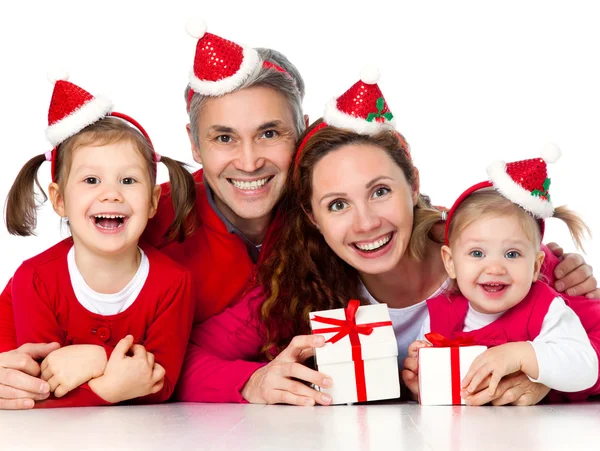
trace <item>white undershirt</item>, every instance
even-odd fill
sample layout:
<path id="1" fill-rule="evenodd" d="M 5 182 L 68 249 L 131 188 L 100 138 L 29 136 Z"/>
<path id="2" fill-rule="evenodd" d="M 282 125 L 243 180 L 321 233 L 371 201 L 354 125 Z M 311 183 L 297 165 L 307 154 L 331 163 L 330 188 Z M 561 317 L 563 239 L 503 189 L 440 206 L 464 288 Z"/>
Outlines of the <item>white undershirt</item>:
<path id="1" fill-rule="evenodd" d="M 594 385 L 598 378 L 598 357 L 583 327 L 579 318 L 572 309 L 567 306 L 561 297 L 556 297 L 552 302 L 544 319 L 540 333 L 534 340 L 529 342 L 533 347 L 538 361 L 539 375 L 538 379 L 534 379 L 528 376 L 531 381 L 540 383 L 550 388 L 565 392 L 575 392 L 584 390 Z M 485 314 L 477 312 L 469 306 L 463 331 L 467 332 L 485 327 L 500 317 L 504 312 L 497 314 Z M 424 335 L 430 332 L 430 319 L 427 313 L 419 335 L 419 340 L 424 340 Z"/>
<path id="2" fill-rule="evenodd" d="M 74 247 L 72 247 L 67 256 L 69 273 L 72 286 L 76 297 L 80 304 L 90 312 L 105 316 L 114 315 L 124 311 L 133 304 L 145 283 L 149 273 L 149 260 L 142 250 L 138 248 L 141 255 L 141 259 L 140 264 L 136 273 L 129 283 L 122 290 L 117 293 L 111 294 L 105 294 L 96 292 L 89 287 L 78 269 L 75 260 Z"/>
<path id="3" fill-rule="evenodd" d="M 399 367 L 402 368 L 404 364 L 404 360 L 408 354 L 408 346 L 417 339 L 422 324 L 428 314 L 426 299 L 420 302 L 404 308 L 388 308 L 390 318 L 396 337 L 398 348 L 398 359 Z M 361 283 L 362 291 L 363 296 L 372 304 L 380 304 L 367 290 L 365 286 Z M 429 298 L 437 297 L 447 286 L 451 279 L 447 279 Z"/>

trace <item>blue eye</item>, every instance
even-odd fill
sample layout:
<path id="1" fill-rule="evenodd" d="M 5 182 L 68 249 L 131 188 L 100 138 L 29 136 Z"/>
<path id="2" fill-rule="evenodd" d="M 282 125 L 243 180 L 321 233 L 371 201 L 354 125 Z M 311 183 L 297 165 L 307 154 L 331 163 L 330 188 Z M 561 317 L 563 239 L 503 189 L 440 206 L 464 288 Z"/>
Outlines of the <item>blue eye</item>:
<path id="1" fill-rule="evenodd" d="M 511 259 L 515 259 L 522 255 L 517 251 L 508 251 L 505 255 L 506 258 Z"/>
<path id="2" fill-rule="evenodd" d="M 99 184 L 100 182 L 99 178 L 95 177 L 87 177 L 82 181 L 87 184 Z"/>
<path id="3" fill-rule="evenodd" d="M 475 258 L 482 258 L 484 257 L 484 253 L 480 250 L 474 250 L 469 253 L 469 255 Z"/>
<path id="4" fill-rule="evenodd" d="M 137 182 L 134 178 L 130 177 L 126 177 L 121 180 L 121 184 L 127 185 L 131 185 Z"/>
<path id="5" fill-rule="evenodd" d="M 377 198 L 382 197 L 388 194 L 388 193 L 392 190 L 386 187 L 379 187 L 373 192 L 372 197 Z"/>
<path id="6" fill-rule="evenodd" d="M 347 205 L 347 203 L 343 201 L 339 200 L 337 200 L 328 205 L 328 209 L 331 211 L 342 211 Z"/>

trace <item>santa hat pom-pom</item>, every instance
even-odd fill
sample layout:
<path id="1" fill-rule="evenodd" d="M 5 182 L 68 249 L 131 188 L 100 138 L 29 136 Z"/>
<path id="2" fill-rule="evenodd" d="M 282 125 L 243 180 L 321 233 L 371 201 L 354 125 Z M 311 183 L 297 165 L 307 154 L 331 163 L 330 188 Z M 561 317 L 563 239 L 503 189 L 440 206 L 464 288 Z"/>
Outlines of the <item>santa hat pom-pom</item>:
<path id="1" fill-rule="evenodd" d="M 188 34 L 197 39 L 199 39 L 203 37 L 207 30 L 207 26 L 205 21 L 198 17 L 194 17 L 196 18 L 191 18 L 187 21 L 186 26 L 186 30 Z"/>
<path id="2" fill-rule="evenodd" d="M 375 84 L 379 81 L 380 73 L 378 67 L 372 65 L 368 65 L 363 68 L 360 75 L 361 81 L 367 84 Z"/>
<path id="3" fill-rule="evenodd" d="M 54 84 L 58 81 L 67 81 L 69 77 L 69 75 L 67 71 L 63 69 L 53 69 L 48 72 L 47 76 L 49 81 L 53 84 Z"/>
<path id="4" fill-rule="evenodd" d="M 541 156 L 546 163 L 554 163 L 560 159 L 562 153 L 559 147 L 555 144 L 547 144 L 541 152 Z"/>

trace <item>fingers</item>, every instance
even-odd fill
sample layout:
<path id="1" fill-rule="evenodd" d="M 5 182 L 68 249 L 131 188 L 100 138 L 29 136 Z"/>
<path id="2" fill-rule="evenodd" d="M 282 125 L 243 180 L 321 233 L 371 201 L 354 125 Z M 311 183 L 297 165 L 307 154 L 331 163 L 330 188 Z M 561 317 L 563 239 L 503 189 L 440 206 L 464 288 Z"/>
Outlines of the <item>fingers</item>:
<path id="1" fill-rule="evenodd" d="M 37 377 L 40 373 L 40 368 L 38 364 L 29 354 L 18 351 L 11 351 L 0 354 L 0 367 L 7 369 L 13 369 L 31 376 Z M 1 378 L 0 383 L 2 383 Z"/>
<path id="2" fill-rule="evenodd" d="M 153 353 L 149 352 L 147 352 L 147 358 L 148 364 L 150 367 L 154 367 L 155 359 L 155 357 Z"/>
<path id="3" fill-rule="evenodd" d="M 416 374 L 418 373 L 418 358 L 416 357 L 410 357 L 410 356 L 405 359 L 404 364 L 404 369 L 406 369 Z"/>
<path id="4" fill-rule="evenodd" d="M 144 346 L 139 344 L 135 344 L 130 348 L 131 350 L 134 358 L 139 358 L 145 360 L 147 360 L 147 352 Z"/>
<path id="5" fill-rule="evenodd" d="M 418 379 L 418 375 L 410 370 L 404 369 L 402 372 L 402 379 L 407 387 L 414 395 L 418 395 L 419 391 Z"/>
<path id="6" fill-rule="evenodd" d="M 42 373 L 40 376 L 41 379 L 45 381 L 48 381 L 52 376 L 53 378 L 54 374 L 50 367 L 46 367 L 46 368 Z"/>
<path id="7" fill-rule="evenodd" d="M 32 409 L 35 404 L 33 399 L 0 399 L 0 410 L 25 410 Z"/>
<path id="8" fill-rule="evenodd" d="M 597 289 L 597 279 L 591 275 L 582 280 L 587 274 L 591 274 L 591 267 L 588 265 L 584 265 L 568 275 L 561 280 L 556 282 L 555 287 L 559 287 L 560 286 L 567 295 L 572 296 L 586 295 L 591 292 Z"/>
<path id="9" fill-rule="evenodd" d="M 59 398 L 62 397 L 72 390 L 71 389 L 64 385 L 58 385 L 54 391 L 53 393 L 55 397 Z"/>
<path id="10" fill-rule="evenodd" d="M 313 349 L 311 348 L 324 346 L 325 340 L 322 335 L 304 335 L 300 336 L 295 336 L 287 347 L 280 353 L 276 359 L 280 361 L 287 361 L 300 362 L 306 360 L 309 356 L 313 355 Z"/>
<path id="11" fill-rule="evenodd" d="M 9 386 L 4 385 L 0 385 L 0 400 L 19 399 L 26 399 L 39 400 L 47 398 L 50 394 L 48 393 L 42 395 L 38 393 L 34 393 L 26 391 Z"/>
<path id="12" fill-rule="evenodd" d="M 60 384 L 59 378 L 57 376 L 53 376 L 47 381 L 50 387 L 50 391 L 53 392 L 56 390 L 56 389 Z"/>
<path id="13" fill-rule="evenodd" d="M 115 347 L 111 355 L 111 360 L 113 356 L 120 357 L 124 358 L 133 344 L 133 335 L 128 335 L 120 340 Z"/>
<path id="14" fill-rule="evenodd" d="M 556 257 L 560 258 L 564 254 L 564 250 L 557 243 L 553 242 L 546 244 L 548 248 Z"/>
<path id="15" fill-rule="evenodd" d="M 27 354 L 33 358 L 34 360 L 38 360 L 46 358 L 48 354 L 60 348 L 60 344 L 56 342 L 50 343 L 28 343 L 24 344 L 17 349 L 20 352 Z"/>
<path id="16" fill-rule="evenodd" d="M 159 382 L 159 381 L 164 379 L 166 372 L 164 368 L 159 364 L 155 363 L 152 371 L 152 375 L 151 380 L 155 383 Z"/>
<path id="17" fill-rule="evenodd" d="M 6 386 L 11 387 L 28 392 L 31 394 L 42 395 L 48 394 L 50 389 L 48 383 L 17 370 L 9 368 L 4 368 L 0 367 L 0 384 Z"/>
<path id="18" fill-rule="evenodd" d="M 411 357 L 417 357 L 419 349 L 425 347 L 431 346 L 432 345 L 428 342 L 423 340 L 419 340 L 412 342 L 408 349 L 408 356 Z"/>
<path id="19" fill-rule="evenodd" d="M 524 394 L 523 388 L 517 385 L 504 391 L 500 396 L 495 399 L 491 401 L 492 405 L 497 406 L 506 405 L 514 403 Z"/>
<path id="20" fill-rule="evenodd" d="M 559 290 L 558 284 L 555 284 L 558 291 L 562 291 L 573 286 L 573 272 L 575 272 L 582 266 L 587 266 L 582 256 L 578 254 L 571 253 L 565 254 L 561 262 L 554 268 L 554 275 L 558 282 L 563 282 L 563 289 Z M 581 273 L 580 275 L 575 274 L 575 280 L 579 283 L 591 275 L 591 266 L 585 270 L 587 275 L 583 278 Z"/>
<path id="21" fill-rule="evenodd" d="M 151 394 L 154 394 L 159 392 L 163 388 L 164 384 L 164 378 L 162 379 L 153 385 L 150 391 Z"/>
<path id="22" fill-rule="evenodd" d="M 585 296 L 591 299 L 600 299 L 600 289 L 598 288 L 594 290 L 587 293 Z M 596 280 L 593 276 L 594 282 L 596 282 Z"/>

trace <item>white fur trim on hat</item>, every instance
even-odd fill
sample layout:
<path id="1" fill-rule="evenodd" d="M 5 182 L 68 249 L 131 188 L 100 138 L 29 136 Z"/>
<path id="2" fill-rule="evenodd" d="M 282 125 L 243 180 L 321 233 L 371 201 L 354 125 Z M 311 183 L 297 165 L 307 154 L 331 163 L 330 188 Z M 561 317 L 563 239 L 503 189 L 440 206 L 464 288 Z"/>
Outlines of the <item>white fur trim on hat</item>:
<path id="1" fill-rule="evenodd" d="M 385 128 L 393 128 L 395 124 L 395 120 L 394 117 L 391 121 L 379 122 L 375 121 L 371 122 L 366 121 L 366 119 L 355 117 L 342 112 L 337 107 L 337 99 L 335 97 L 327 103 L 323 117 L 326 123 L 332 126 L 349 129 L 361 134 L 374 134 Z"/>
<path id="2" fill-rule="evenodd" d="M 536 218 L 545 219 L 553 216 L 554 210 L 552 202 L 543 200 L 539 197 L 533 195 L 528 191 L 513 180 L 506 172 L 506 163 L 502 161 L 498 161 L 488 166 L 487 171 L 490 180 L 496 189 L 505 197 L 512 202 L 515 203 L 534 215 Z"/>
<path id="3" fill-rule="evenodd" d="M 229 77 L 216 81 L 200 80 L 194 73 L 193 69 L 191 70 L 189 83 L 194 92 L 204 95 L 211 96 L 218 96 L 226 94 L 238 88 L 253 72 L 260 63 L 260 59 L 258 54 L 255 49 L 248 47 L 242 46 L 243 50 L 243 59 L 239 69 L 236 73 Z"/>
<path id="4" fill-rule="evenodd" d="M 69 115 L 46 129 L 46 136 L 53 146 L 57 146 L 65 140 L 81 131 L 85 127 L 107 116 L 112 110 L 112 102 L 107 98 L 101 96 L 97 96 L 82 105 L 83 106 L 74 111 Z"/>

